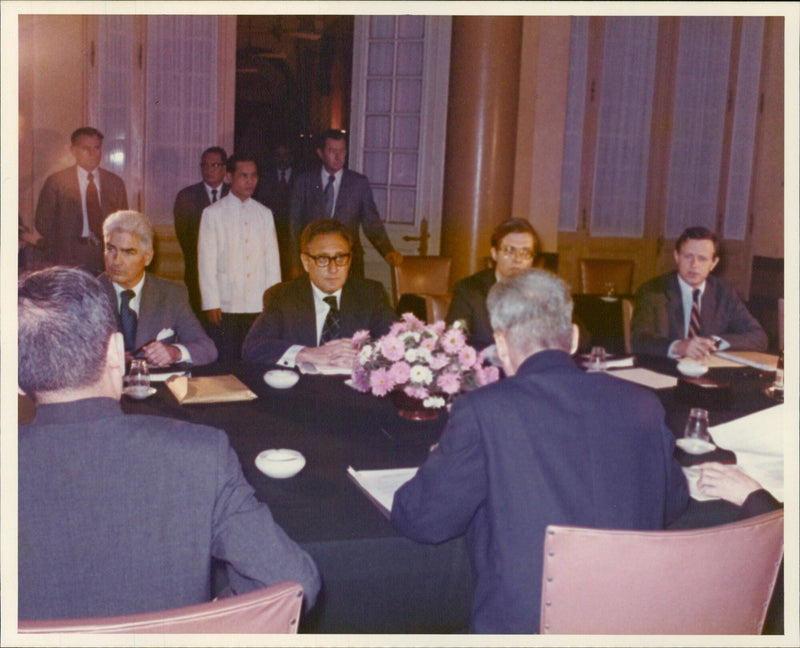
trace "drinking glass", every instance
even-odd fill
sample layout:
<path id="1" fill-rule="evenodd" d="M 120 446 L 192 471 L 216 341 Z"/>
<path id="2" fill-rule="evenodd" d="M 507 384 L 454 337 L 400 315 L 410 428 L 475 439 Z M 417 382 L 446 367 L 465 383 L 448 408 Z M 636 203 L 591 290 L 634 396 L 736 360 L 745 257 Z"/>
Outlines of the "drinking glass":
<path id="1" fill-rule="evenodd" d="M 607 357 L 605 348 L 601 346 L 596 346 L 591 349 L 588 363 L 587 370 L 591 372 L 601 372 L 606 370 L 607 366 Z"/>
<path id="2" fill-rule="evenodd" d="M 132 396 L 141 397 L 148 395 L 150 387 L 150 376 L 146 360 L 142 359 L 133 359 L 126 380 L 126 385 L 127 389 Z"/>
<path id="3" fill-rule="evenodd" d="M 605 296 L 608 298 L 613 298 L 615 295 L 615 286 L 614 282 L 605 282 L 604 285 Z"/>
<path id="4" fill-rule="evenodd" d="M 708 429 L 708 411 L 701 408 L 691 408 L 684 432 L 684 438 L 691 439 L 695 439 L 711 443 L 711 438 Z"/>

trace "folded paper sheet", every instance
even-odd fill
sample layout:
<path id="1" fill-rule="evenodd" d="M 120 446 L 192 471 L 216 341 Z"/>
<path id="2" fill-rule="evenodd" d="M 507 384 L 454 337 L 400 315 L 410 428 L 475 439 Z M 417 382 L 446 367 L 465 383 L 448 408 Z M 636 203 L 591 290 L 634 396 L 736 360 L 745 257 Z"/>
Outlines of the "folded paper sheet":
<path id="1" fill-rule="evenodd" d="M 702 361 L 711 368 L 720 367 L 733 367 L 750 366 L 765 371 L 774 371 L 777 365 L 778 356 L 765 353 L 753 351 L 720 351 Z"/>
<path id="2" fill-rule="evenodd" d="M 418 468 L 405 468 L 378 470 L 357 470 L 349 466 L 347 471 L 350 478 L 378 508 L 386 517 L 390 518 L 394 495 L 396 491 L 416 474 Z"/>
<path id="3" fill-rule="evenodd" d="M 242 401 L 256 399 L 257 395 L 233 375 L 198 377 L 173 376 L 165 383 L 180 404 L 197 404 Z"/>
<path id="4" fill-rule="evenodd" d="M 661 389 L 675 387 L 677 384 L 677 378 L 658 373 L 644 368 L 636 368 L 632 369 L 625 369 L 607 372 L 609 375 L 627 380 L 653 389 Z"/>

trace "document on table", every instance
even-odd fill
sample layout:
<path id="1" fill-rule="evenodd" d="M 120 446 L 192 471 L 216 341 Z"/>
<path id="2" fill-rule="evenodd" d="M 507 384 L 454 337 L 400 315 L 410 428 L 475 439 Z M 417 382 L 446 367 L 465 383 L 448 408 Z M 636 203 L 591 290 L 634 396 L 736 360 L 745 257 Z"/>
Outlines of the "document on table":
<path id="1" fill-rule="evenodd" d="M 296 365 L 302 374 L 344 375 L 350 376 L 352 373 L 352 368 L 344 367 L 336 367 L 332 366 L 318 365 L 308 362 L 301 362 Z"/>
<path id="2" fill-rule="evenodd" d="M 634 368 L 632 369 L 625 369 L 612 371 L 608 372 L 609 375 L 627 380 L 654 389 L 663 389 L 677 386 L 677 378 L 658 373 L 644 368 Z"/>
<path id="3" fill-rule="evenodd" d="M 350 478 L 380 510 L 386 518 L 390 518 L 394 495 L 396 491 L 416 474 L 418 467 L 378 470 L 356 470 L 349 466 L 347 471 Z"/>
<path id="4" fill-rule="evenodd" d="M 763 371 L 775 371 L 777 364 L 778 357 L 775 355 L 753 351 L 719 351 L 702 361 L 711 368 L 722 367 L 740 367 L 744 365 L 753 367 Z"/>

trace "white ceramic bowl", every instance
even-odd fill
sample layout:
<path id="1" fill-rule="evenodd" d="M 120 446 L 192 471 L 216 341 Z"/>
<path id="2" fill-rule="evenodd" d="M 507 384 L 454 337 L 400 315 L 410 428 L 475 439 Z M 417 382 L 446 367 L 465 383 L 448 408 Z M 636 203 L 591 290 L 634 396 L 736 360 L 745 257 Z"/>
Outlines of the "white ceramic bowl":
<path id="1" fill-rule="evenodd" d="M 677 368 L 679 372 L 686 376 L 693 377 L 700 377 L 708 371 L 708 366 L 696 360 L 690 359 L 682 359 L 677 364 Z"/>
<path id="2" fill-rule="evenodd" d="M 278 389 L 287 389 L 293 387 L 298 381 L 300 376 L 297 372 L 287 369 L 275 369 L 266 372 L 263 377 L 265 382 L 271 387 Z"/>
<path id="3" fill-rule="evenodd" d="M 263 473 L 270 477 L 278 479 L 290 478 L 300 472 L 306 463 L 306 459 L 300 452 L 289 449 L 269 449 L 263 451 L 256 456 L 255 463 L 256 467 Z"/>

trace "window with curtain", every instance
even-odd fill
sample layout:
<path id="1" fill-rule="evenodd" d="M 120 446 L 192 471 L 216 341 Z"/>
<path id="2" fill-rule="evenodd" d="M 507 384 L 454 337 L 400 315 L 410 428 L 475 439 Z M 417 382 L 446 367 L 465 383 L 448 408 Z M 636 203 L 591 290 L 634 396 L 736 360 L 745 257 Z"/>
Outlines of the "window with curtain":
<path id="1" fill-rule="evenodd" d="M 414 224 L 417 198 L 423 85 L 425 22 L 425 16 L 372 16 L 369 20 L 365 118 L 363 145 L 363 171 L 369 178 L 378 210 L 385 222 L 397 224 Z"/>
<path id="2" fill-rule="evenodd" d="M 643 233 L 653 91 L 655 71 L 658 22 L 656 17 L 608 17 L 606 21 L 597 145 L 591 214 L 591 232 L 593 236 L 641 237 Z"/>
<path id="3" fill-rule="evenodd" d="M 698 224 L 715 230 L 718 199 L 731 47 L 732 17 L 693 17 L 681 19 L 676 78 L 675 104 L 669 170 L 665 231 L 666 238 L 676 238 L 687 227 Z"/>

